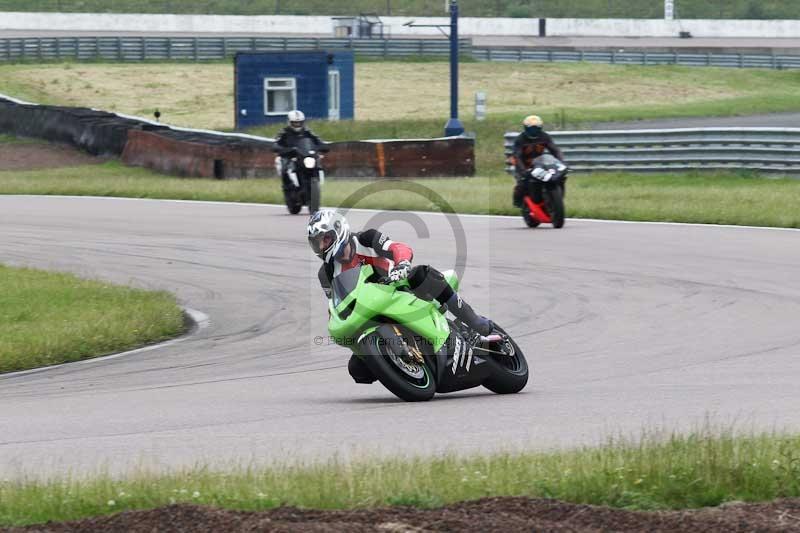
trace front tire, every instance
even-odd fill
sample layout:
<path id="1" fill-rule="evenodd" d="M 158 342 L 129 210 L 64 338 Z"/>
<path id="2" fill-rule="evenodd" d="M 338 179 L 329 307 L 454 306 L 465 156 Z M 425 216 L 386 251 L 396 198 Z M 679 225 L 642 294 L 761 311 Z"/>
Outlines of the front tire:
<path id="1" fill-rule="evenodd" d="M 489 349 L 506 353 L 508 355 L 490 355 L 487 359 L 487 364 L 491 365 L 493 371 L 492 376 L 483 383 L 484 387 L 497 394 L 511 394 L 520 392 L 526 385 L 529 379 L 529 368 L 525 356 L 515 341 L 501 328 L 495 324 L 495 331 L 504 334 L 505 340 L 501 343 L 490 343 Z"/>
<path id="2" fill-rule="evenodd" d="M 309 195 L 308 210 L 310 215 L 312 215 L 318 211 L 320 206 L 321 196 L 321 191 L 319 179 L 312 179 L 309 185 Z"/>
<path id="3" fill-rule="evenodd" d="M 284 191 L 284 196 L 286 205 L 288 210 L 290 214 L 294 215 L 299 213 L 302 208 L 302 202 L 298 198 L 298 193 L 291 191 Z"/>
<path id="4" fill-rule="evenodd" d="M 565 212 L 562 193 L 562 189 L 559 187 L 554 187 L 554 188 L 544 191 L 545 204 L 551 217 L 552 224 L 554 228 L 563 228 L 565 221 Z"/>
<path id="5" fill-rule="evenodd" d="M 364 363 L 385 387 L 399 398 L 405 401 L 413 402 L 430 400 L 436 392 L 436 385 L 433 372 L 426 363 L 421 364 L 410 362 L 408 347 L 405 340 L 393 332 L 394 326 L 384 325 L 361 341 L 360 348 Z"/>
<path id="6" fill-rule="evenodd" d="M 554 228 L 564 228 L 564 198 L 561 194 L 561 187 L 554 187 L 554 188 L 544 191 L 544 201 L 550 216 Z"/>

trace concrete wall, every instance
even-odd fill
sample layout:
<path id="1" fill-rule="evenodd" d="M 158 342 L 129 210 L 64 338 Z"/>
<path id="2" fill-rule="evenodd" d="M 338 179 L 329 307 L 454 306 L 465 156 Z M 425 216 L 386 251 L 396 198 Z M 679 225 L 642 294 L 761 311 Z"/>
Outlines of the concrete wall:
<path id="1" fill-rule="evenodd" d="M 92 31 L 226 33 L 316 34 L 333 36 L 333 23 L 331 17 L 271 16 L 169 15 L 81 14 L 39 13 L 0 13 L 0 29 L 15 30 L 45 30 L 57 28 L 62 31 Z M 659 19 L 547 19 L 547 33 L 551 36 L 599 36 L 632 37 L 642 36 L 661 37 L 677 36 L 679 31 L 690 31 L 694 37 L 800 38 L 800 20 L 708 20 L 692 19 L 668 21 Z M 460 19 L 460 31 L 463 36 L 478 35 L 538 35 L 538 19 L 486 18 L 466 18 Z M 402 26 L 413 17 L 382 17 L 391 36 L 441 35 L 433 28 L 411 28 Z M 417 24 L 449 24 L 448 17 L 414 18 Z"/>
<path id="2" fill-rule="evenodd" d="M 120 14 L 35 13 L 7 12 L 0 14 L 0 29 L 22 30 L 99 31 L 141 32 L 239 33 L 312 34 L 318 33 L 334 35 L 331 17 L 271 16 L 176 15 Z"/>
<path id="3" fill-rule="evenodd" d="M 714 20 L 690 19 L 669 21 L 656 19 L 547 19 L 547 34 L 554 36 L 605 36 L 628 37 L 675 37 L 681 31 L 688 31 L 695 37 L 723 38 L 727 37 L 752 38 L 800 38 L 800 20 Z"/>

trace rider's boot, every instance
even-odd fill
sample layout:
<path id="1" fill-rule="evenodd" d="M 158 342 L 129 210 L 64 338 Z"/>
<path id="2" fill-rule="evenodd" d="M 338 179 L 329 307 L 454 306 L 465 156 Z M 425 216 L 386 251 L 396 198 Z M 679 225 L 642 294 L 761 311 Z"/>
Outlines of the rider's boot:
<path id="1" fill-rule="evenodd" d="M 456 292 L 446 301 L 447 308 L 455 317 L 464 323 L 480 335 L 487 336 L 493 331 L 494 327 L 493 323 L 488 319 L 478 314 L 472 309 L 470 305 L 463 301 Z"/>

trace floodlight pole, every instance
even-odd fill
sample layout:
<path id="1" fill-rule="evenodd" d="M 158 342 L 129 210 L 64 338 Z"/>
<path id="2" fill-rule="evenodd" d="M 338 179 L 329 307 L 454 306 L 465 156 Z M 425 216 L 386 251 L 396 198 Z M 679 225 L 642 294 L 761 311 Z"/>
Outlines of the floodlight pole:
<path id="1" fill-rule="evenodd" d="M 458 79 L 459 53 L 458 30 L 458 19 L 459 13 L 457 0 L 450 0 L 449 8 L 450 12 L 450 87 L 451 105 L 450 118 L 445 127 L 445 136 L 457 136 L 464 134 L 464 128 L 458 117 Z"/>

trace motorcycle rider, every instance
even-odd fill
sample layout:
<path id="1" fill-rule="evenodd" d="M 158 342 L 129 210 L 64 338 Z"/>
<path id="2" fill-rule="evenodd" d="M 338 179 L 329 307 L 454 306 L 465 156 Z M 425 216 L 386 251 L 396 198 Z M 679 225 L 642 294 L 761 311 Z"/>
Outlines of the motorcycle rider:
<path id="1" fill-rule="evenodd" d="M 532 170 L 533 160 L 547 151 L 566 165 L 562 152 L 556 145 L 550 135 L 543 130 L 543 121 L 538 115 L 529 115 L 523 121 L 523 130 L 515 140 L 513 148 L 513 156 L 515 167 L 515 178 L 516 182 L 513 192 L 513 206 L 522 208 L 522 201 L 525 192 L 523 182 Z M 538 203 L 542 202 L 541 195 L 541 186 L 534 193 L 534 201 Z"/>
<path id="2" fill-rule="evenodd" d="M 489 319 L 477 314 L 449 285 L 441 272 L 428 265 L 411 266 L 414 251 L 406 244 L 393 240 L 373 228 L 358 232 L 352 232 L 345 217 L 334 210 L 322 209 L 310 217 L 307 230 L 309 244 L 314 252 L 323 262 L 318 273 L 320 283 L 328 298 L 332 298 L 331 285 L 333 278 L 342 272 L 363 264 L 371 264 L 380 277 L 385 277 L 392 281 L 408 280 L 409 286 L 415 296 L 429 301 L 434 300 L 447 307 L 454 316 L 480 335 L 489 335 L 495 327 Z M 360 358 L 354 355 L 350 359 L 348 370 L 357 383 L 370 383 L 376 379 Z"/>
<path id="3" fill-rule="evenodd" d="M 279 157 L 276 161 L 276 165 L 281 176 L 284 190 L 293 185 L 288 175 L 290 164 L 290 159 L 293 154 L 293 149 L 299 145 L 300 141 L 304 138 L 310 138 L 319 151 L 328 151 L 322 140 L 309 129 L 305 127 L 305 116 L 303 112 L 299 110 L 291 110 L 287 116 L 287 126 L 281 131 L 274 144 L 273 149 L 279 153 Z"/>

